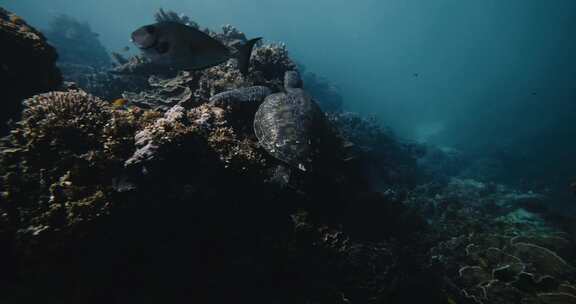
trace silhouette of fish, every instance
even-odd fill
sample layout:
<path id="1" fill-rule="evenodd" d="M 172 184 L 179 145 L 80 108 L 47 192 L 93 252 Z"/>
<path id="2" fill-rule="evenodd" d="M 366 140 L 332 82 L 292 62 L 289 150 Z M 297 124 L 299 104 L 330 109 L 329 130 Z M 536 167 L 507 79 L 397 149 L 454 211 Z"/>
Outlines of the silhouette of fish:
<path id="1" fill-rule="evenodd" d="M 253 47 L 261 38 L 252 39 L 232 50 L 227 47 L 219 41 L 213 38 L 207 34 L 195 28 L 177 22 L 167 21 L 162 21 L 154 24 L 143 26 L 132 33 L 132 41 L 152 63 L 157 65 L 176 69 L 193 70 L 199 70 L 215 66 L 224 62 L 231 58 L 237 58 L 239 68 L 242 73 L 246 74 L 248 70 L 250 57 Z"/>

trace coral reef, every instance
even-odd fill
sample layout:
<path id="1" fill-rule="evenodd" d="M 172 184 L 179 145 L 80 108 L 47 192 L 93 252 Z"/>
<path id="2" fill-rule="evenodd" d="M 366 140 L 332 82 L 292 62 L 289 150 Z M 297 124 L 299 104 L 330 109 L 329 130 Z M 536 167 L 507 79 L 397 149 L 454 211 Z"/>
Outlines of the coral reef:
<path id="1" fill-rule="evenodd" d="M 553 251 L 544 246 L 558 250 L 567 250 L 574 245 L 559 235 L 545 235 L 541 234 L 531 235 L 510 236 L 493 234 L 476 234 L 454 238 L 441 243 L 432 250 L 433 261 L 444 265 L 449 280 L 462 288 L 461 292 L 475 303 L 542 303 L 548 303 L 549 298 L 567 293 L 573 295 L 575 268 Z M 525 243 L 528 241 L 542 244 Z"/>
<path id="2" fill-rule="evenodd" d="M 148 78 L 137 75 L 115 75 L 107 71 L 84 65 L 68 64 L 59 64 L 65 80 L 72 83 L 77 87 L 91 94 L 98 96 L 107 100 L 113 100 L 122 97 L 122 94 L 127 91 L 141 90 L 148 87 Z"/>
<path id="3" fill-rule="evenodd" d="M 372 188 L 385 192 L 389 190 L 404 188 L 410 188 L 414 186 L 418 177 L 418 159 L 425 153 L 424 148 L 416 144 L 403 142 L 396 138 L 393 133 L 374 118 L 364 118 L 357 114 L 348 112 L 332 113 L 327 115 L 329 119 L 335 126 L 341 137 L 346 144 L 349 161 L 356 164 L 361 171 L 360 175 L 367 176 Z"/>
<path id="4" fill-rule="evenodd" d="M 79 83 L 66 85 L 65 89 L 26 98 L 21 119 L 0 142 L 0 282 L 8 290 L 0 295 L 1 303 L 178 303 L 182 302 L 207 303 L 438 303 L 573 303 L 575 295 L 574 241 L 551 222 L 544 207 L 548 198 L 538 193 L 519 190 L 464 175 L 460 154 L 401 141 L 375 120 L 344 112 L 327 114 L 313 109 L 324 130 L 309 130 L 319 152 L 312 170 L 300 171 L 272 156 L 258 139 L 252 126 L 257 110 L 272 95 L 313 103 L 303 90 L 308 84 L 295 77 L 296 66 L 283 45 L 262 45 L 254 51 L 250 73 L 241 76 L 233 60 L 202 71 L 182 71 L 176 74 L 150 70 L 138 75 L 127 75 L 147 66 L 136 56 L 109 74 L 93 68 L 77 67 Z M 206 31 L 230 45 L 246 39 L 244 34 L 228 25 L 219 33 Z M 194 24 L 189 18 L 161 10 L 156 18 Z"/>
<path id="5" fill-rule="evenodd" d="M 112 207 L 109 195 L 112 190 L 115 178 L 120 177 L 123 160 L 133 149 L 133 133 L 138 127 L 138 123 L 145 120 L 145 114 L 132 111 L 113 111 L 105 101 L 81 91 L 52 92 L 35 96 L 25 101 L 25 107 L 22 120 L 5 140 L 2 146 L 1 162 L 4 171 L 9 172 L 3 176 L 4 206 L 9 205 L 15 208 L 7 217 L 10 222 L 26 228 L 19 233 L 20 237 L 27 238 L 22 234 L 29 233 L 38 236 L 56 231 L 63 231 L 105 215 L 107 209 Z M 25 188 L 30 181 L 38 182 L 33 193 Z"/>
<path id="6" fill-rule="evenodd" d="M 343 99 L 339 87 L 332 83 L 326 78 L 318 75 L 312 72 L 307 71 L 305 66 L 301 64 L 298 64 L 299 71 L 302 73 L 302 77 L 306 85 L 305 89 L 310 92 L 310 93 L 319 104 L 322 109 L 327 112 L 341 112 L 343 109 Z"/>
<path id="7" fill-rule="evenodd" d="M 264 86 L 276 91 L 281 90 L 282 86 L 281 80 L 283 75 L 273 79 L 264 79 L 260 73 L 256 71 L 246 77 L 242 76 L 238 70 L 234 61 L 229 62 L 203 71 L 181 71 L 176 74 L 172 71 L 160 70 L 147 64 L 146 60 L 139 57 L 132 57 L 129 62 L 114 69 L 107 77 L 111 80 L 98 87 L 98 82 L 93 86 L 89 80 L 87 86 L 81 86 L 93 92 L 99 92 L 105 96 L 113 96 L 107 92 L 119 93 L 118 87 L 122 86 L 126 90 L 121 94 L 134 105 L 146 108 L 152 108 L 165 111 L 178 104 L 198 105 L 209 101 L 212 96 L 223 92 L 251 86 Z M 147 85 L 142 83 L 147 79 Z"/>
<path id="8" fill-rule="evenodd" d="M 131 92 L 125 92 L 121 95 L 133 105 L 143 108 L 150 108 L 165 111 L 178 104 L 193 103 L 193 93 L 191 87 L 194 85 L 193 80 L 193 75 L 189 72 L 181 72 L 176 77 L 164 79 L 156 76 L 149 77 L 148 84 L 151 88 L 149 91 L 141 91 L 137 93 Z"/>
<path id="9" fill-rule="evenodd" d="M 53 297 L 65 302 L 77 300 L 87 293 L 102 295 L 109 294 L 114 285 L 134 279 L 135 271 L 153 278 L 161 265 L 160 277 L 170 274 L 169 284 L 154 279 L 146 283 L 156 287 L 145 296 L 157 300 L 173 288 L 192 290 L 196 300 L 207 298 L 219 303 L 226 294 L 213 294 L 204 281 L 206 276 L 222 285 L 218 288 L 261 303 L 271 298 L 284 303 L 312 298 L 328 303 L 343 303 L 350 299 L 368 299 L 377 295 L 395 266 L 395 245 L 387 241 L 385 236 L 374 235 L 375 244 L 363 242 L 360 237 L 370 223 L 378 223 L 382 218 L 362 219 L 362 226 L 354 216 L 347 221 L 345 228 L 356 240 L 329 223 L 347 213 L 361 217 L 352 203 L 337 193 L 327 194 L 325 189 L 332 188 L 335 181 L 301 177 L 300 189 L 280 188 L 269 181 L 278 163 L 259 148 L 253 136 L 244 128 L 236 129 L 227 122 L 234 110 L 207 104 L 189 108 L 176 105 L 163 114 L 138 108 L 116 109 L 105 102 L 84 92 L 72 90 L 39 95 L 27 100 L 23 119 L 3 142 L 0 156 L 3 200 L 0 206 L 3 215 L 0 233 L 4 247 L 17 254 L 1 261 L 18 267 L 12 271 L 27 278 L 22 288 L 51 288 Z M 372 196 L 368 210 L 378 210 L 389 204 L 384 197 Z M 111 293 L 117 302 L 127 298 L 137 284 L 122 292 Z M 149 259 L 148 255 L 156 257 L 146 265 L 121 262 L 125 259 Z M 273 291 L 286 287 L 286 283 L 298 292 L 288 297 Z M 77 294 L 69 294 L 67 289 L 46 283 L 47 279 L 61 286 L 73 284 Z M 72 283 L 69 278 L 80 273 L 87 281 Z M 23 294 L 1 296 L 7 300 L 22 300 Z M 329 211 L 319 206 L 325 198 L 333 208 Z M 122 275 L 116 273 L 115 265 L 127 265 Z M 188 281 L 180 276 L 194 273 L 199 277 Z M 384 221 L 387 225 L 396 225 L 397 221 L 391 218 Z M 15 273 L 4 273 L 2 279 L 7 281 Z M 175 266 L 186 271 L 180 274 L 172 270 Z M 275 278 L 263 285 L 260 278 Z M 307 204 L 307 211 L 296 211 Z M 394 217 L 403 211 L 395 208 Z M 173 261 L 168 265 L 161 256 Z M 167 250 L 176 246 L 179 252 Z M 333 220 L 316 222 L 327 217 Z"/>
<path id="10" fill-rule="evenodd" d="M 546 209 L 539 206 L 546 206 L 546 197 L 540 194 L 529 192 L 525 193 L 502 185 L 486 183 L 470 179 L 452 178 L 445 185 L 440 185 L 436 182 L 419 186 L 410 193 L 406 203 L 420 210 L 435 232 L 429 235 L 434 236 L 430 253 L 431 265 L 440 270 L 448 285 L 453 286 L 448 296 L 461 298 L 471 303 L 546 303 L 555 297 L 559 297 L 576 282 L 576 270 L 569 261 L 574 261 L 575 244 L 561 228 L 547 220 Z"/>
<path id="11" fill-rule="evenodd" d="M 245 34 L 234 27 L 228 24 L 229 25 L 225 25 L 221 28 L 221 32 L 213 32 L 209 30 L 206 30 L 211 36 L 217 39 L 227 46 L 232 48 L 236 47 L 240 44 L 242 44 L 247 41 Z"/>
<path id="12" fill-rule="evenodd" d="M 140 300 L 146 302 L 184 296 L 197 301 L 223 302 L 231 294 L 240 299 L 263 303 L 271 300 L 280 303 L 304 302 L 311 299 L 320 303 L 344 303 L 351 300 L 364 301 L 381 296 L 381 286 L 395 278 L 397 250 L 394 238 L 415 233 L 418 227 L 394 231 L 391 227 L 417 227 L 421 221 L 397 215 L 408 212 L 400 204 L 380 195 L 359 195 L 369 190 L 342 169 L 343 160 L 327 157 L 315 171 L 303 174 L 289 170 L 260 147 L 252 129 L 253 116 L 260 102 L 271 93 L 283 90 L 284 72 L 293 66 L 286 60 L 276 61 L 275 47 L 269 47 L 265 57 L 256 57 L 268 75 L 255 68 L 246 79 L 236 72 L 233 62 L 199 72 L 183 72 L 170 79 L 160 75 L 152 77 L 149 84 L 159 96 L 155 101 L 138 103 L 135 95 L 124 94 L 128 101 L 109 103 L 77 89 L 39 95 L 27 100 L 23 118 L 0 144 L 0 171 L 2 186 L 0 241 L 7 250 L 1 260 L 6 270 L 0 279 L 14 287 L 14 292 L 2 295 L 2 300 L 15 302 L 36 297 L 24 291 L 34 289 L 48 301 L 72 302 L 86 299 L 88 293 L 114 301 L 134 301 L 134 291 L 147 287 Z M 173 103 L 164 97 L 179 90 L 188 94 L 175 95 Z M 125 292 L 111 291 L 119 284 L 126 286 Z M 365 233 L 377 226 L 383 233 Z M 298 290 L 289 295 L 279 290 Z M 368 219 L 366 214 L 383 214 Z M 49 298 L 44 294 L 41 290 L 50 290 Z M 116 265 L 124 265 L 120 274 Z M 15 275 L 24 279 L 14 282 Z"/>
<path id="13" fill-rule="evenodd" d="M 0 134 L 6 131 L 5 123 L 11 118 L 18 118 L 22 100 L 35 94 L 56 89 L 62 82 L 60 71 L 55 65 L 57 54 L 53 47 L 46 43 L 45 37 L 38 31 L 26 23 L 23 19 L 16 15 L 0 8 L 0 43 L 3 49 L 3 59 L 0 64 L 0 83 L 2 83 L 2 110 L 0 116 Z"/>
<path id="14" fill-rule="evenodd" d="M 273 44 L 264 45 L 255 49 L 251 59 L 251 63 L 256 71 L 265 79 L 271 81 L 281 79 L 283 79 L 285 72 L 293 70 L 297 70 L 296 64 L 290 59 L 286 45 L 281 43 Z"/>
<path id="15" fill-rule="evenodd" d="M 198 28 L 198 24 L 193 21 L 188 17 L 184 15 L 180 14 L 180 15 L 175 12 L 171 11 L 165 11 L 161 8 L 155 13 L 154 18 L 156 22 L 176 22 L 184 24 L 191 27 Z"/>
<path id="16" fill-rule="evenodd" d="M 87 23 L 82 23 L 69 15 L 58 15 L 52 19 L 46 32 L 47 39 L 56 49 L 58 53 L 58 66 L 62 72 L 64 80 L 89 93 L 108 100 L 113 100 L 121 97 L 124 91 L 133 90 L 139 90 L 146 87 L 148 78 L 138 75 L 116 75 L 109 72 L 112 67 L 112 59 L 98 38 L 98 34 L 94 33 Z M 128 60 L 115 52 L 112 57 L 123 62 L 121 64 L 127 64 Z"/>
<path id="17" fill-rule="evenodd" d="M 56 49 L 59 55 L 58 62 L 62 64 L 67 64 L 82 65 L 97 68 L 108 68 L 112 63 L 109 55 L 107 51 L 98 39 L 98 34 L 92 31 L 91 27 L 87 23 L 83 23 L 70 16 L 62 14 L 57 16 L 52 19 L 45 33 L 48 40 Z"/>
<path id="18" fill-rule="evenodd" d="M 111 72 L 117 75 L 140 75 L 144 76 L 151 75 L 148 80 L 150 89 L 144 91 L 140 88 L 137 92 L 133 92 L 129 89 L 122 95 L 133 105 L 165 111 L 178 104 L 198 105 L 209 101 L 211 97 L 219 93 L 245 87 L 256 86 L 266 86 L 273 92 L 283 91 L 283 80 L 285 72 L 297 68 L 289 57 L 284 45 L 265 45 L 254 49 L 251 60 L 251 72 L 245 77 L 238 71 L 235 60 L 201 71 L 182 71 L 174 75 L 172 71 L 160 70 L 148 64 L 145 59 L 138 57 L 132 57 L 128 63 L 117 67 Z M 246 40 L 245 35 L 231 26 L 224 26 L 221 32 L 208 32 L 213 36 L 226 44 L 232 45 Z"/>

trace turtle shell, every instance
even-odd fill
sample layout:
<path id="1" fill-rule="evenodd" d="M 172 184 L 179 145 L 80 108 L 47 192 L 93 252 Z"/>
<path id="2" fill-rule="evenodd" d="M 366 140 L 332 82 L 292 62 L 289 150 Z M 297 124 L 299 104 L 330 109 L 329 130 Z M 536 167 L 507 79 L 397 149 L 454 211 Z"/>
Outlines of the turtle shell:
<path id="1" fill-rule="evenodd" d="M 323 116 L 321 109 L 319 107 L 306 92 L 301 89 L 293 89 L 286 93 L 277 93 L 268 96 L 260 106 L 255 115 L 254 122 L 254 130 L 261 146 L 270 154 L 278 159 L 302 170 L 306 170 L 311 162 L 318 147 L 315 132 L 318 128 Z"/>

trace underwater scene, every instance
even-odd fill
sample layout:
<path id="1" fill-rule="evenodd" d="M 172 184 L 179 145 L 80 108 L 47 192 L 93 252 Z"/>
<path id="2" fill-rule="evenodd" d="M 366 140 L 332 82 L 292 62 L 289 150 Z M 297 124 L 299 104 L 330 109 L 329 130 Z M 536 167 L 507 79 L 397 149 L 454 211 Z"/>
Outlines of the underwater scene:
<path id="1" fill-rule="evenodd" d="M 0 0 L 0 304 L 42 303 L 69 304 L 222 303 L 321 304 L 576 304 L 576 0 L 289 0 Z"/>

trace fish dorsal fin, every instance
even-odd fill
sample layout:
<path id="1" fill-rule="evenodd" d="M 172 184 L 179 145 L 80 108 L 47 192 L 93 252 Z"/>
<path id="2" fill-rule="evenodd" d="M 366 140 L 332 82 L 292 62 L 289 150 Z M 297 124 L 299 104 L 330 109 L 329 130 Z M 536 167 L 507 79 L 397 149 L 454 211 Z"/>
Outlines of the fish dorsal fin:
<path id="1" fill-rule="evenodd" d="M 253 48 L 256 43 L 262 39 L 261 37 L 249 40 L 244 44 L 239 47 L 238 47 L 237 51 L 235 55 L 237 57 L 239 69 L 242 74 L 246 75 L 248 71 L 250 59 Z"/>

